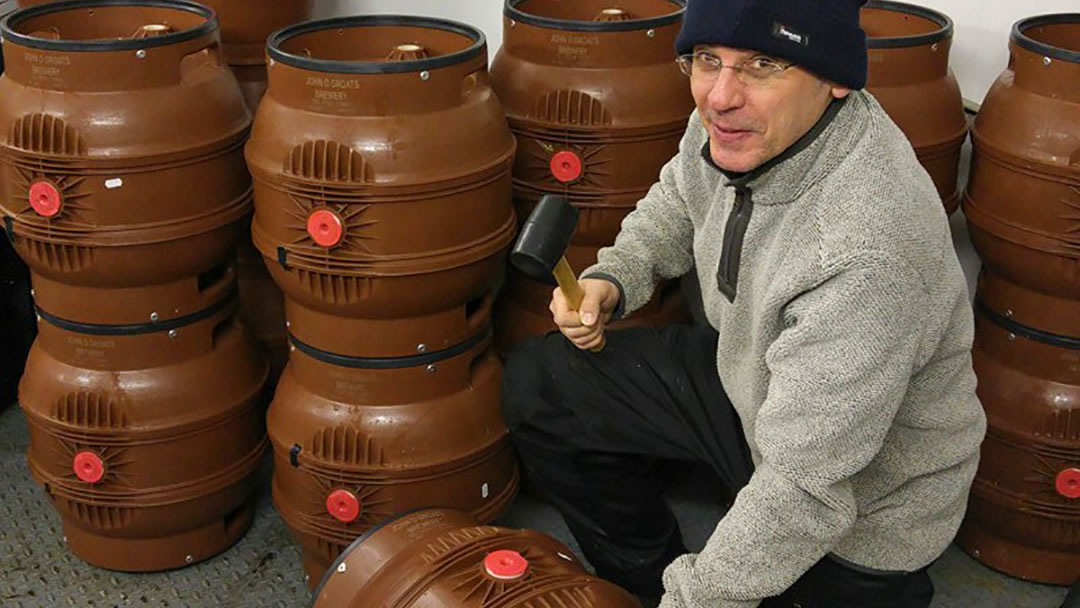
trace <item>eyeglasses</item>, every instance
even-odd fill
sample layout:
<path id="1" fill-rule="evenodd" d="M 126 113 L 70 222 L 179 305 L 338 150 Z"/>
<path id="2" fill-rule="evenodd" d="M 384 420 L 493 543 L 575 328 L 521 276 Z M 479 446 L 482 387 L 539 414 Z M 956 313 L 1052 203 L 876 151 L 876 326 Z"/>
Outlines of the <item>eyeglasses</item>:
<path id="1" fill-rule="evenodd" d="M 721 59 L 711 53 L 703 51 L 678 56 L 676 60 L 681 70 L 686 76 L 708 82 L 716 80 L 723 69 L 728 68 L 734 70 L 738 79 L 744 84 L 750 86 L 762 84 L 791 68 L 794 64 L 784 63 L 763 55 L 754 56 L 735 65 L 724 65 Z"/>

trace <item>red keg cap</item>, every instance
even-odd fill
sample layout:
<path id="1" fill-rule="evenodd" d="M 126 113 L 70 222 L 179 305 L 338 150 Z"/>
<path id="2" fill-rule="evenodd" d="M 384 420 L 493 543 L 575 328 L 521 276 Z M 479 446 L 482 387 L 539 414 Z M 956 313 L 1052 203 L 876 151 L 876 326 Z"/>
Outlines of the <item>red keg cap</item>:
<path id="1" fill-rule="evenodd" d="M 521 554 L 516 551 L 510 550 L 498 550 L 488 554 L 484 560 L 484 566 L 487 573 L 494 578 L 501 580 L 514 580 L 519 578 L 524 575 L 528 568 L 528 562 Z"/>
<path id="2" fill-rule="evenodd" d="M 342 489 L 338 489 L 330 493 L 326 500 L 326 506 L 329 513 L 335 518 L 344 523 L 350 523 L 356 520 L 360 516 L 361 507 L 359 499 L 351 492 Z"/>
<path id="3" fill-rule="evenodd" d="M 56 216 L 60 211 L 62 202 L 62 198 L 61 194 L 54 184 L 46 181 L 37 181 L 30 186 L 29 197 L 29 201 L 32 208 L 36 213 L 43 217 L 50 218 Z"/>
<path id="4" fill-rule="evenodd" d="M 326 209 L 320 209 L 312 212 L 308 219 L 306 229 L 313 240 L 320 246 L 330 248 L 340 243 L 344 232 L 342 221 L 336 214 Z"/>
<path id="5" fill-rule="evenodd" d="M 1080 469 L 1076 468 L 1068 468 L 1063 470 L 1058 474 L 1055 485 L 1058 492 L 1063 496 L 1070 499 L 1075 499 L 1080 498 Z"/>
<path id="6" fill-rule="evenodd" d="M 561 183 L 567 183 L 575 181 L 581 177 L 583 169 L 583 164 L 581 159 L 575 152 L 568 150 L 562 150 L 553 155 L 550 162 L 550 169 L 553 176 Z"/>
<path id="7" fill-rule="evenodd" d="M 105 473 L 105 467 L 103 461 L 96 453 L 89 451 L 83 451 L 76 454 L 73 461 L 73 469 L 76 476 L 82 481 L 93 484 L 100 482 L 103 478 Z"/>

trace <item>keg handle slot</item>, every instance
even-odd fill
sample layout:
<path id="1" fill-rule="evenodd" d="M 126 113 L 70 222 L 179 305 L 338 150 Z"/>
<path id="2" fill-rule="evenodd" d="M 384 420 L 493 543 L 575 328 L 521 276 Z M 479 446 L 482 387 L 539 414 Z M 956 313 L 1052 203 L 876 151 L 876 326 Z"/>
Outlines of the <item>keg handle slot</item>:
<path id="1" fill-rule="evenodd" d="M 228 513 L 222 521 L 226 535 L 231 537 L 232 534 L 247 523 L 244 516 L 247 506 L 246 504 L 238 507 Z"/>
<path id="2" fill-rule="evenodd" d="M 486 67 L 481 67 L 468 74 L 463 77 L 461 85 L 461 95 L 462 99 L 467 97 L 482 86 L 487 84 L 488 78 Z"/>
<path id="3" fill-rule="evenodd" d="M 215 325 L 212 331 L 211 338 L 211 349 L 217 349 L 223 339 L 241 327 L 234 313 L 233 315 Z"/>
<path id="4" fill-rule="evenodd" d="M 493 346 L 490 344 L 485 348 L 470 362 L 469 373 L 469 380 L 470 386 L 476 386 L 475 382 L 480 369 L 486 365 L 491 364 L 497 358 L 494 353 Z"/>
<path id="5" fill-rule="evenodd" d="M 184 84 L 191 85 L 216 77 L 221 69 L 224 69 L 221 54 L 221 43 L 215 40 L 206 47 L 185 55 L 180 60 L 181 79 Z"/>
<path id="6" fill-rule="evenodd" d="M 466 325 L 468 333 L 472 334 L 478 331 L 489 321 L 495 298 L 493 292 L 489 292 L 484 297 L 471 300 L 467 302 L 464 309 L 466 317 Z"/>
<path id="7" fill-rule="evenodd" d="M 197 276 L 197 285 L 201 302 L 215 302 L 219 300 L 229 291 L 233 289 L 236 283 L 236 272 L 233 263 L 219 264 Z"/>

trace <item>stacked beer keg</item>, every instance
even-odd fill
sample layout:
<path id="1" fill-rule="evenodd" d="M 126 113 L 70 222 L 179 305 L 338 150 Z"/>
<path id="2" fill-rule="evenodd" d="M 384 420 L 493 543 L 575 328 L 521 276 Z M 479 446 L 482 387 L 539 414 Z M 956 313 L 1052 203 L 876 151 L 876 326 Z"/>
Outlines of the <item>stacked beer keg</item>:
<path id="1" fill-rule="evenodd" d="M 394 513 L 434 504 L 462 509 L 482 521 L 490 521 L 506 507 L 517 489 L 517 471 L 500 413 L 501 366 L 490 347 L 492 302 L 515 229 L 510 177 L 515 142 L 488 82 L 486 41 L 477 29 L 452 22 L 418 17 L 352 17 L 304 23 L 276 32 L 269 41 L 269 90 L 261 103 L 247 150 L 248 165 L 255 179 L 256 211 L 252 239 L 284 294 L 292 351 L 268 415 L 268 428 L 275 455 L 274 502 L 302 548 L 304 565 L 312 585 L 356 537 Z"/>
<path id="2" fill-rule="evenodd" d="M 207 558 L 234 543 L 250 525 L 255 474 L 267 442 L 259 404 L 268 366 L 236 319 L 234 247 L 251 206 L 251 187 L 241 151 L 252 120 L 236 81 L 220 59 L 217 21 L 206 7 L 184 0 L 130 0 L 108 3 L 68 0 L 21 10 L 4 23 L 6 72 L 0 83 L 2 210 L 7 236 L 30 267 L 40 324 L 19 393 L 30 431 L 29 467 L 59 512 L 70 549 L 85 561 L 112 569 L 137 571 L 173 568 Z"/>
<path id="3" fill-rule="evenodd" d="M 613 243 L 623 220 L 658 179 L 661 167 L 675 155 L 694 105 L 686 80 L 674 62 L 672 49 L 684 14 L 684 0 L 645 0 L 617 3 L 606 0 L 583 0 L 571 3 L 555 0 L 509 0 L 504 10 L 504 42 L 492 66 L 492 83 L 506 109 L 508 120 L 519 144 L 514 169 L 514 205 L 522 222 L 544 194 L 558 194 L 567 197 L 580 211 L 578 226 L 566 255 L 571 267 L 579 271 L 594 263 L 599 249 Z M 552 287 L 511 270 L 498 305 L 496 335 L 501 351 L 526 338 L 555 329 L 548 308 Z M 661 325 L 686 319 L 687 312 L 677 280 L 660 285 L 652 301 L 611 328 L 639 325 Z"/>
<path id="4" fill-rule="evenodd" d="M 867 35 L 868 55 L 868 74 L 867 87 L 909 139 L 919 160 L 934 181 L 947 212 L 951 214 L 959 206 L 958 173 L 961 149 L 969 131 L 959 84 L 948 65 L 953 33 L 953 23 L 945 14 L 920 6 L 884 0 L 872 0 L 861 10 L 860 22 Z"/>
<path id="5" fill-rule="evenodd" d="M 308 19 L 313 10 L 315 0 L 196 0 L 216 11 L 220 25 L 221 53 L 237 79 L 249 108 L 253 113 L 266 89 L 265 42 L 270 33 L 285 26 Z M 246 228 L 237 248 L 236 271 L 239 283 L 240 316 L 270 359 L 271 366 L 270 383 L 275 382 L 287 360 L 288 346 L 287 335 L 284 325 L 284 307 L 283 296 L 268 274 L 257 251 L 252 246 Z M 54 2 L 59 0 L 17 0 L 20 8 Z"/>
<path id="6" fill-rule="evenodd" d="M 973 360 L 979 377 L 979 395 L 988 415 L 989 427 L 967 517 L 959 537 L 960 545 L 986 564 L 1024 579 L 1068 585 L 1080 578 L 1080 14 L 1038 16 L 1017 22 L 1012 31 L 1009 64 L 987 95 L 973 127 L 974 156 L 964 206 L 973 241 L 984 262 L 975 303 L 977 327 Z"/>
<path id="7" fill-rule="evenodd" d="M 36 329 L 27 268 L 14 252 L 7 238 L 0 234 L 0 410 L 15 402 L 18 381 L 21 376 L 27 354 L 36 333 Z M 14 0 L 2 0 L 0 4 L 0 20 L 16 9 Z M 2 53 L 0 54 L 0 75 L 3 71 Z"/>
<path id="8" fill-rule="evenodd" d="M 236 77 L 250 109 L 254 114 L 267 87 L 266 40 L 271 33 L 283 27 L 309 19 L 314 6 L 314 0 L 199 0 L 219 13 L 224 59 Z M 236 266 L 239 286 L 240 316 L 268 357 L 271 365 L 270 384 L 275 385 L 288 359 L 288 341 L 285 323 L 283 295 L 271 278 L 250 238 L 250 217 L 248 226 L 237 248 Z"/>
<path id="9" fill-rule="evenodd" d="M 254 111 L 266 89 L 267 78 L 265 52 L 266 39 L 273 32 L 283 27 L 309 19 L 316 0 L 274 0 L 270 2 L 259 0 L 203 0 L 202 3 L 217 11 L 221 25 L 221 35 L 225 60 L 236 76 L 250 108 Z"/>

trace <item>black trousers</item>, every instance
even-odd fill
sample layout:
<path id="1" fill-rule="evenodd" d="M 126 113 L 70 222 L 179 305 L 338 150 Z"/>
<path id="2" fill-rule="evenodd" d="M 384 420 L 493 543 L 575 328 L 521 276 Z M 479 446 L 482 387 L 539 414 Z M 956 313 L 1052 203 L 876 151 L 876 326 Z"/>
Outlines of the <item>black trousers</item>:
<path id="1" fill-rule="evenodd" d="M 512 352 L 506 362 L 503 396 L 504 414 L 525 472 L 560 512 L 598 575 L 644 597 L 660 596 L 662 570 L 676 557 L 686 552 L 676 520 L 662 495 L 665 486 L 657 468 L 666 461 L 702 462 L 711 467 L 733 495 L 749 481 L 753 465 L 738 416 L 729 402 L 715 368 L 717 334 L 711 328 L 671 326 L 658 329 L 631 329 L 609 332 L 605 349 L 601 353 L 581 352 L 557 332 L 525 342 Z M 927 572 L 888 574 L 859 570 L 825 557 L 781 596 L 762 603 L 769 608 L 928 607 L 934 591 Z"/>

